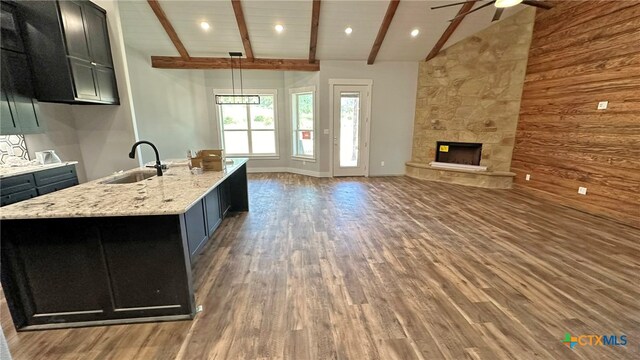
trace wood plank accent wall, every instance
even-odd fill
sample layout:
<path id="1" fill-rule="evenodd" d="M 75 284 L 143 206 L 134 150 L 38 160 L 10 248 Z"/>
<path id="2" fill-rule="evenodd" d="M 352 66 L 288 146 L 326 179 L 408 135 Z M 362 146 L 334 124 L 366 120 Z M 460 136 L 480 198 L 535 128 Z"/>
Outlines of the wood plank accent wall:
<path id="1" fill-rule="evenodd" d="M 633 1 L 555 1 L 553 10 L 537 12 L 522 98 L 514 152 L 511 167 L 516 174 L 515 183 L 517 187 L 534 191 L 540 195 L 556 199 L 565 205 L 595 214 L 610 217 L 640 228 L 640 3 Z M 609 101 L 608 110 L 597 110 L 598 101 Z M 586 197 L 577 193 L 579 185 L 589 188 Z M 531 181 L 525 181 L 525 174 L 531 174 Z"/>

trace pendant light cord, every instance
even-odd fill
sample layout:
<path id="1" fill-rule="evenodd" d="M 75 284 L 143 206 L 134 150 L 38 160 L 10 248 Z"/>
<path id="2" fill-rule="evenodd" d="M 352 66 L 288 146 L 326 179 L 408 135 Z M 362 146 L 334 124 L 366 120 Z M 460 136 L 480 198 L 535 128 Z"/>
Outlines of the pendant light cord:
<path id="1" fill-rule="evenodd" d="M 232 55 L 230 57 L 231 64 L 232 82 L 232 86 L 233 94 L 235 97 L 235 85 L 234 74 L 233 61 L 234 59 Z"/>
<path id="2" fill-rule="evenodd" d="M 243 79 L 242 68 L 242 64 L 241 57 L 239 57 L 239 66 L 240 70 L 241 92 L 242 97 L 243 95 Z"/>

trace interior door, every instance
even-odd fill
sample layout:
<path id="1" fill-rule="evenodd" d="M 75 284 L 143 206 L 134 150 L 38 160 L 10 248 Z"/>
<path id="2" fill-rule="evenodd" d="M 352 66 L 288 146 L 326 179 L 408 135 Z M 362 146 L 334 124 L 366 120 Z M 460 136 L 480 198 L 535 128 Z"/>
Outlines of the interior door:
<path id="1" fill-rule="evenodd" d="M 368 86 L 359 85 L 357 86 L 335 86 L 333 92 L 334 100 L 333 104 L 334 118 L 334 122 L 333 126 L 334 132 L 333 171 L 333 176 L 365 176 L 367 169 L 365 152 L 368 151 L 365 137 L 368 119 L 367 111 L 369 98 L 368 93 Z"/>

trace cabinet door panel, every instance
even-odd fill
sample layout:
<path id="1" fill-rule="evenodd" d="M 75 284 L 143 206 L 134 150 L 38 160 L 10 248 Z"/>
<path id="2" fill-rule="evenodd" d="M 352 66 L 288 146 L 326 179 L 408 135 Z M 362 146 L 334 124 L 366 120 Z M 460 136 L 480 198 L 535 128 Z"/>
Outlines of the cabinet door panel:
<path id="1" fill-rule="evenodd" d="M 3 59 L 10 70 L 10 83 L 12 88 L 11 95 L 15 110 L 14 117 L 17 117 L 17 121 L 22 133 L 32 133 L 41 132 L 38 116 L 38 103 L 34 99 L 35 96 L 33 91 L 30 70 L 28 66 L 28 60 L 26 55 L 9 51 L 3 53 Z"/>
<path id="2" fill-rule="evenodd" d="M 89 61 L 91 60 L 90 56 L 89 45 L 87 39 L 85 20 L 85 16 L 82 3 L 74 1 L 58 1 L 62 18 L 68 55 Z"/>
<path id="3" fill-rule="evenodd" d="M 204 245 L 208 238 L 203 206 L 203 202 L 201 200 L 185 213 L 185 223 L 190 256 L 193 259 Z"/>
<path id="4" fill-rule="evenodd" d="M 99 242 L 99 234 L 96 227 L 91 225 L 88 220 L 81 224 L 64 219 L 50 219 L 39 222 L 37 226 L 22 226 L 14 227 L 14 224 L 31 224 L 26 220 L 3 224 L 2 237 L 12 241 L 3 250 L 15 252 L 14 256 L 9 256 L 4 259 L 20 259 L 20 263 L 12 264 L 19 277 L 27 280 L 25 284 L 25 291 L 21 294 L 23 304 L 27 304 L 30 310 L 28 315 L 31 323 L 80 321 L 92 319 L 103 314 L 105 306 L 109 302 L 107 279 Z M 69 236 L 71 226 L 76 236 Z M 44 238 L 41 234 L 48 234 Z M 50 267 L 55 263 L 55 268 Z"/>
<path id="5" fill-rule="evenodd" d="M 89 38 L 89 42 L 92 61 L 102 66 L 112 67 L 112 61 L 105 14 L 100 11 L 89 4 L 85 5 L 85 16 L 87 33 Z"/>
<path id="6" fill-rule="evenodd" d="M 218 226 L 221 222 L 222 218 L 220 210 L 219 195 L 219 188 L 215 188 L 205 196 L 205 205 L 207 221 L 208 236 L 211 237 Z"/>
<path id="7" fill-rule="evenodd" d="M 76 98 L 81 99 L 99 100 L 100 97 L 98 89 L 96 75 L 93 66 L 88 62 L 76 59 L 69 59 L 74 79 L 75 93 Z"/>
<path id="8" fill-rule="evenodd" d="M 11 96 L 11 86 L 10 73 L 5 54 L 9 52 L 2 50 L 2 58 L 0 62 L 1 69 L 0 98 L 1 117 L 0 120 L 0 134 L 5 135 L 20 133 L 20 128 L 17 120 L 18 120 L 15 110 Z"/>
<path id="9" fill-rule="evenodd" d="M 95 66 L 95 73 L 97 77 L 98 88 L 101 101 L 112 103 L 119 103 L 119 98 L 118 94 L 116 81 L 115 76 L 113 69 L 103 67 Z"/>
<path id="10" fill-rule="evenodd" d="M 2 83 L 2 87 L 0 93 L 0 134 L 3 135 L 17 134 L 21 131 L 16 121 L 16 117 L 13 116 L 11 107 L 10 102 L 8 96 L 8 92 L 6 92 L 4 87 L 6 83 L 3 76 Z"/>
<path id="11" fill-rule="evenodd" d="M 113 218 L 101 226 L 101 233 L 104 251 L 110 277 L 114 311 L 124 318 L 136 313 L 155 314 L 159 311 L 188 311 L 188 300 L 185 296 L 184 271 L 185 267 L 178 216 L 159 217 L 149 216 L 137 217 Z"/>

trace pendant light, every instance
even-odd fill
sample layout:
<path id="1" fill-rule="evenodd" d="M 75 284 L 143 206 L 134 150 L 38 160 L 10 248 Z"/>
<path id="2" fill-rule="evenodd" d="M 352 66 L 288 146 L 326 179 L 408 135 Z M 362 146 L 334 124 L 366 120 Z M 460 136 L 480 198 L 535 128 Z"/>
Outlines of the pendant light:
<path id="1" fill-rule="evenodd" d="M 231 73 L 232 86 L 233 90 L 233 95 L 215 95 L 216 105 L 260 105 L 260 95 L 245 95 L 243 92 L 242 59 L 242 52 L 229 52 L 230 57 Z M 236 94 L 235 88 L 234 71 L 233 65 L 234 61 L 234 57 L 238 58 L 240 74 L 240 95 Z"/>

